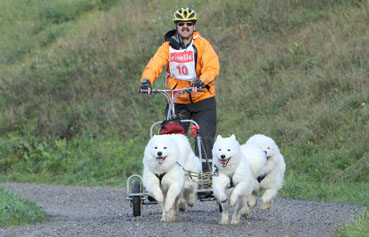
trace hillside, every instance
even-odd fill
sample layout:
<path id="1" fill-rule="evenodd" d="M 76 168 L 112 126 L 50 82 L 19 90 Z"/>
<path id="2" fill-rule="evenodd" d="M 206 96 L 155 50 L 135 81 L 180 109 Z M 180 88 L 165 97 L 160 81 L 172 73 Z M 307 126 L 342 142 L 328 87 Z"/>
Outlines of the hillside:
<path id="1" fill-rule="evenodd" d="M 254 0 L 246 1 L 175 1 L 170 4 L 162 0 L 108 0 L 88 1 L 56 0 L 51 2 L 43 0 L 23 2 L 4 0 L 0 3 L 2 18 L 0 25 L 0 176 L 2 181 L 11 181 L 95 185 L 99 184 L 120 186 L 130 174 L 140 172 L 143 149 L 149 137 L 149 129 L 152 123 L 163 119 L 164 98 L 137 94 L 141 71 L 162 42 L 164 33 L 174 27 L 170 17 L 174 10 L 185 5 L 193 6 L 199 15 L 198 29 L 202 36 L 212 43 L 220 58 L 221 72 L 217 80 L 218 133 L 225 136 L 234 133 L 242 144 L 254 133 L 262 133 L 271 136 L 279 145 L 287 163 L 286 182 L 280 194 L 285 197 L 368 205 L 369 153 L 367 147 L 369 136 L 369 31 L 367 25 L 369 18 L 369 2 L 364 0 L 260 1 Z M 158 88 L 163 87 L 163 77 L 154 84 Z"/>

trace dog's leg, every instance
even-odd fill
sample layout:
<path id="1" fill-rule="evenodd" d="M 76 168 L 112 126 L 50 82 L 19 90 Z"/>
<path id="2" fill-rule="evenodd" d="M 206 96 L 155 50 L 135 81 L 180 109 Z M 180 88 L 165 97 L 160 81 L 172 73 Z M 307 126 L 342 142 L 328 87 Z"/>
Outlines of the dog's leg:
<path id="1" fill-rule="evenodd" d="M 261 199 L 262 201 L 261 205 L 260 206 L 261 209 L 264 210 L 271 208 L 273 203 L 273 199 L 275 198 L 277 194 L 277 190 L 275 189 L 266 189 Z"/>
<path id="2" fill-rule="evenodd" d="M 175 216 L 172 215 L 172 210 L 177 208 L 177 201 L 181 194 L 182 188 L 180 184 L 172 184 L 169 188 L 165 199 L 164 206 L 164 211 L 168 217 L 167 221 L 169 222 L 171 221 L 175 221 Z"/>
<path id="3" fill-rule="evenodd" d="M 254 183 L 253 190 L 252 194 L 248 202 L 248 203 L 250 207 L 254 207 L 256 205 L 257 199 L 257 193 L 259 192 L 260 188 L 259 182 L 255 179 L 254 178 Z"/>
<path id="4" fill-rule="evenodd" d="M 247 187 L 247 183 L 245 182 L 241 182 L 237 184 L 232 193 L 230 199 L 230 207 L 234 207 L 239 199 L 244 195 L 246 194 L 250 195 L 248 193 Z"/>
<path id="5" fill-rule="evenodd" d="M 196 190 L 197 190 L 196 186 L 197 184 L 193 185 L 192 184 L 192 188 L 188 191 L 187 199 L 187 202 L 188 206 L 193 207 L 196 199 Z"/>
<path id="6" fill-rule="evenodd" d="M 257 199 L 257 193 L 256 192 L 252 192 L 252 194 L 248 203 L 250 207 L 254 207 L 256 205 Z"/>
<path id="7" fill-rule="evenodd" d="M 224 203 L 228 201 L 228 198 L 225 192 L 226 192 L 226 186 L 229 184 L 227 183 L 229 179 L 228 177 L 224 178 L 219 176 L 220 177 L 214 177 L 213 180 L 213 191 L 215 196 L 220 203 Z"/>
<path id="8" fill-rule="evenodd" d="M 164 203 L 162 202 L 163 203 L 159 203 L 162 211 L 162 216 L 160 220 L 162 222 L 168 222 L 167 218 L 168 220 L 167 214 L 164 209 Z"/>
<path id="9" fill-rule="evenodd" d="M 238 224 L 240 221 L 241 212 L 244 211 L 244 207 L 246 206 L 247 208 L 247 201 L 246 197 L 242 196 L 241 196 L 237 204 L 234 212 L 233 215 L 231 222 L 231 224 Z"/>
<path id="10" fill-rule="evenodd" d="M 144 176 L 144 185 L 148 193 L 150 193 L 157 202 L 162 203 L 164 202 L 164 196 L 160 186 L 160 182 L 156 175 L 154 173 L 150 173 L 146 175 L 148 176 Z"/>
<path id="11" fill-rule="evenodd" d="M 247 200 L 248 202 L 247 197 L 244 197 L 242 200 L 241 205 L 242 209 L 241 207 L 241 216 L 244 217 L 248 216 L 248 215 L 250 212 L 250 210 L 247 202 Z"/>
<path id="12" fill-rule="evenodd" d="M 221 203 L 222 211 L 222 217 L 220 222 L 218 223 L 222 225 L 227 225 L 229 220 L 229 203 L 228 201 L 226 202 Z"/>
<path id="13" fill-rule="evenodd" d="M 172 221 L 177 221 L 178 219 L 178 214 L 177 209 L 180 197 L 177 197 L 175 201 L 174 205 L 171 211 Z"/>
<path id="14" fill-rule="evenodd" d="M 186 198 L 187 200 L 186 196 L 187 190 L 184 190 L 184 193 L 181 195 L 178 206 L 180 211 L 185 211 L 186 207 Z"/>

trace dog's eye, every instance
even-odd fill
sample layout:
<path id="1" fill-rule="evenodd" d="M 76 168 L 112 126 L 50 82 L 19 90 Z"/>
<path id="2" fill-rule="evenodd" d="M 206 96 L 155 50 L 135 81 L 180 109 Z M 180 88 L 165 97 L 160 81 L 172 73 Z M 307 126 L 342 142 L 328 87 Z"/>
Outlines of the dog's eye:
<path id="1" fill-rule="evenodd" d="M 230 149 L 226 150 L 230 152 L 232 150 Z"/>
<path id="2" fill-rule="evenodd" d="M 218 150 L 221 151 L 221 149 Z"/>
<path id="3" fill-rule="evenodd" d="M 167 149 L 167 147 L 163 147 L 163 149 Z"/>
<path id="4" fill-rule="evenodd" d="M 272 149 L 269 147 L 267 147 L 267 149 Z"/>
<path id="5" fill-rule="evenodd" d="M 156 147 L 154 147 L 154 149 L 159 149 Z"/>

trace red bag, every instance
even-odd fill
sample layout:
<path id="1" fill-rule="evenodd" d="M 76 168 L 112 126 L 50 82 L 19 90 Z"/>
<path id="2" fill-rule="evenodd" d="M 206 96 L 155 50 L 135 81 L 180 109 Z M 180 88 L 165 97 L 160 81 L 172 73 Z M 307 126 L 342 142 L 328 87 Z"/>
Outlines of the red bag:
<path id="1" fill-rule="evenodd" d="M 183 134 L 185 133 L 184 129 L 181 124 L 180 120 L 176 119 L 172 120 L 166 120 L 161 123 L 161 128 L 159 134 L 159 135 L 168 134 Z"/>

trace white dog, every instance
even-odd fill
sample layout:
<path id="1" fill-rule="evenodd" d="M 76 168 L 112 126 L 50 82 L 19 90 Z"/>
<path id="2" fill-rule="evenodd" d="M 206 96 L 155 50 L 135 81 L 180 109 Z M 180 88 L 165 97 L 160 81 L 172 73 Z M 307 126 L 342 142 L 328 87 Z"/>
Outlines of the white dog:
<path id="1" fill-rule="evenodd" d="M 143 184 L 147 191 L 160 205 L 162 209 L 162 216 L 161 221 L 166 222 L 177 221 L 177 203 L 183 191 L 185 178 L 183 168 L 178 163 L 184 164 L 184 159 L 178 151 L 179 149 L 177 142 L 168 135 L 155 135 L 149 141 L 145 149 L 143 161 L 144 170 L 143 171 Z"/>
<path id="2" fill-rule="evenodd" d="M 240 215 L 245 216 L 248 214 L 249 210 L 247 202 L 251 195 L 253 188 L 253 177 L 246 158 L 240 149 L 240 145 L 234 134 L 231 137 L 225 138 L 219 135 L 218 136 L 212 150 L 213 158 L 214 175 L 212 180 L 213 182 L 213 191 L 215 196 L 220 203 L 223 209 L 221 221 L 218 224 L 228 224 L 229 212 L 229 208 L 236 206 L 231 222 L 231 224 L 238 224 L 240 220 Z"/>
<path id="3" fill-rule="evenodd" d="M 179 199 L 191 206 L 194 204 L 197 185 L 196 180 L 186 181 L 184 169 L 198 172 L 201 168 L 201 164 L 194 154 L 188 140 L 184 135 L 176 134 L 172 134 L 170 135 L 154 135 L 148 143 L 145 149 L 143 161 L 144 168 L 143 173 L 143 183 L 147 191 L 160 205 L 162 209 L 162 222 L 169 222 L 177 220 L 177 207 Z"/>
<path id="4" fill-rule="evenodd" d="M 242 145 L 243 148 L 254 145 L 259 146 L 265 153 L 267 160 L 266 164 L 261 172 L 259 168 L 260 162 L 253 160 L 249 160 L 250 167 L 257 167 L 254 176 L 258 177 L 259 186 L 254 189 L 252 196 L 249 202 L 250 207 L 256 204 L 257 193 L 259 188 L 265 190 L 265 191 L 261 198 L 262 204 L 261 202 L 260 208 L 264 210 L 271 208 L 273 203 L 274 198 L 277 196 L 278 191 L 282 188 L 283 184 L 284 175 L 286 167 L 283 155 L 280 152 L 279 148 L 273 139 L 269 137 L 262 134 L 256 134 L 249 138 L 245 145 Z"/>

